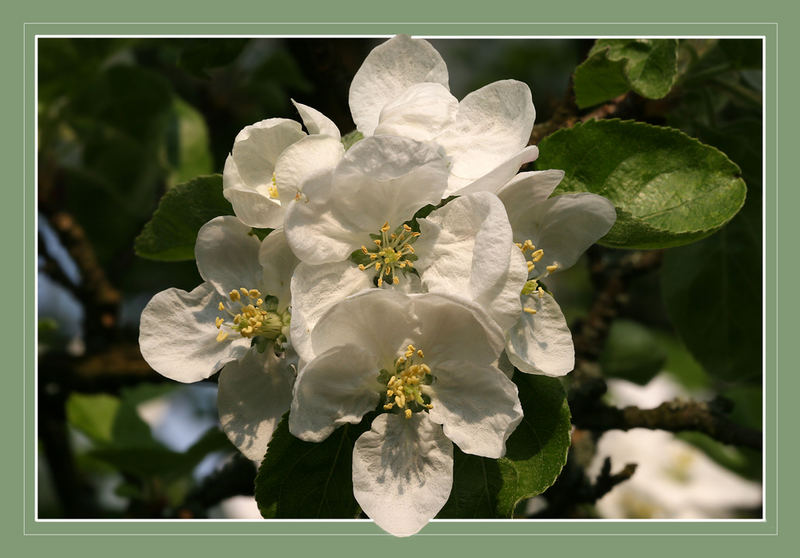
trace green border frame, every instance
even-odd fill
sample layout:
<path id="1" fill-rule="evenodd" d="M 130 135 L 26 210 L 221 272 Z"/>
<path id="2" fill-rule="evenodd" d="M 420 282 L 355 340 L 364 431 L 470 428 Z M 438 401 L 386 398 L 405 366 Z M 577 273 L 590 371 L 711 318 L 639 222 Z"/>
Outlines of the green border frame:
<path id="1" fill-rule="evenodd" d="M 114 23 L 181 16 L 178 6 L 150 11 L 151 17 L 143 18 L 131 13 L 112 16 L 88 10 L 82 5 L 71 11 L 65 5 L 13 20 L 15 27 L 5 36 L 7 67 L 22 73 L 22 87 L 13 91 L 2 108 L 6 123 L 14 122 L 2 143 L 9 158 L 10 187 L 5 190 L 4 240 L 7 254 L 18 254 L 20 274 L 3 278 L 3 285 L 19 295 L 9 301 L 15 316 L 23 315 L 23 331 L 17 323 L 4 338 L 17 342 L 7 344 L 14 373 L 2 409 L 2 426 L 9 449 L 13 457 L 3 468 L 4 505 L 1 510 L 4 539 L 35 544 L 43 551 L 65 551 L 80 539 L 83 547 L 123 555 L 138 554 L 143 547 L 210 553 L 230 551 L 231 536 L 236 536 L 236 547 L 281 553 L 281 549 L 310 548 L 330 554 L 351 554 L 370 549 L 381 554 L 467 547 L 470 555 L 498 551 L 498 537 L 502 537 L 502 549 L 538 552 L 571 544 L 590 551 L 606 548 L 615 554 L 637 550 L 657 555 L 680 546 L 699 553 L 699 545 L 742 552 L 763 551 L 762 544 L 779 534 L 781 510 L 790 518 L 783 525 L 792 525 L 791 495 L 797 493 L 795 482 L 784 475 L 778 500 L 778 466 L 796 455 L 791 447 L 778 454 L 778 421 L 791 424 L 795 409 L 785 403 L 780 409 L 778 393 L 789 394 L 797 380 L 790 376 L 778 379 L 778 343 L 789 341 L 790 327 L 784 327 L 782 340 L 777 306 L 779 277 L 785 270 L 788 277 L 796 264 L 778 265 L 779 212 L 790 211 L 797 193 L 789 191 L 778 191 L 778 50 L 791 54 L 795 37 L 779 41 L 777 23 L 638 23 L 635 11 L 624 12 L 625 23 L 592 23 L 587 7 L 586 23 L 509 23 L 496 20 L 500 14 L 533 16 L 534 8 L 501 11 L 495 0 L 475 22 L 446 23 L 450 6 L 441 6 L 437 13 L 429 6 L 427 18 L 442 22 L 401 23 L 411 20 L 409 5 L 389 7 L 398 13 L 389 16 L 353 10 L 353 6 L 330 6 L 314 13 L 320 18 L 345 20 L 351 15 L 352 23 L 299 22 L 296 14 L 273 16 L 287 23 Z M 34 35 L 39 34 L 130 34 L 145 35 L 178 34 L 389 35 L 397 33 L 470 36 L 635 35 L 737 35 L 766 37 L 765 151 L 766 312 L 765 379 L 766 416 L 765 521 L 706 522 L 522 521 L 434 522 L 410 540 L 391 539 L 370 522 L 250 522 L 34 521 L 34 422 L 33 418 L 35 309 L 33 288 L 35 191 L 34 184 Z M 606 19 L 613 19 L 611 12 L 600 5 L 596 11 Z M 750 18 L 766 19 L 763 9 L 754 8 Z M 229 10 L 210 19 L 231 18 L 235 11 Z M 648 16 L 677 20 L 673 12 Z M 248 13 L 266 13 L 266 5 Z M 62 23 L 70 19 L 96 23 Z M 378 22 L 383 18 L 400 23 Z M 455 15 L 465 17 L 462 9 Z"/>

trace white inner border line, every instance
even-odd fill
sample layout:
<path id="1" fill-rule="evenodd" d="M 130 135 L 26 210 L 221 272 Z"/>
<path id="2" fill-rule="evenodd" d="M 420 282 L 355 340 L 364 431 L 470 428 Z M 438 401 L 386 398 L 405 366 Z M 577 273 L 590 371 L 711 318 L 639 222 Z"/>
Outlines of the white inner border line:
<path id="1" fill-rule="evenodd" d="M 635 38 L 728 39 L 761 39 L 762 43 L 762 449 L 762 519 L 656 519 L 634 520 L 604 519 L 432 519 L 432 523 L 585 523 L 589 524 L 609 522 L 631 524 L 656 523 L 767 523 L 766 490 L 766 395 L 767 389 L 766 366 L 766 126 L 767 107 L 766 66 L 766 35 L 639 35 Z M 38 106 L 38 40 L 52 38 L 140 38 L 144 39 L 229 38 L 313 38 L 320 39 L 367 38 L 389 38 L 394 34 L 318 34 L 282 35 L 268 34 L 124 34 L 34 34 L 34 84 L 35 106 Z M 38 519 L 38 443 L 35 447 L 34 480 L 34 523 L 228 523 L 232 522 L 260 524 L 264 520 L 208 519 L 185 520 L 167 519 Z M 471 40 L 475 39 L 518 40 L 594 39 L 603 38 L 630 37 L 629 33 L 605 35 L 515 35 L 511 36 L 485 35 L 414 35 L 415 38 Z M 26 25 L 220 25 L 216 23 L 189 22 L 185 23 L 163 22 L 100 22 L 78 23 L 50 22 L 25 22 L 23 26 L 23 122 L 27 116 L 25 79 L 27 75 L 25 55 Z M 778 24 L 773 22 L 705 23 L 700 22 L 680 23 L 639 23 L 625 22 L 624 25 L 775 25 L 775 64 L 777 69 L 778 43 Z M 370 520 L 344 519 L 273 519 L 269 522 L 304 523 L 363 523 Z M 402 22 L 360 22 L 356 25 L 486 25 L 486 23 Z M 336 25 L 329 22 L 290 22 L 258 23 L 236 22 L 223 25 Z M 38 232 L 38 151 L 34 149 L 34 193 L 37 210 L 34 216 L 34 224 Z M 38 328 L 34 328 L 34 392 L 38 395 Z M 492 22 L 491 25 L 604 25 L 596 23 L 570 23 Z M 599 536 L 593 533 L 520 533 L 515 536 Z M 23 499 L 26 485 L 26 445 L 25 420 L 23 420 Z M 250 535 L 307 536 L 335 536 L 331 534 L 299 533 L 295 534 L 255 533 Z M 669 535 L 730 536 L 723 533 L 655 533 L 652 535 Z M 776 117 L 775 135 L 776 143 L 776 253 L 777 249 L 777 156 L 778 125 Z M 38 441 L 38 397 L 34 397 L 34 433 Z M 23 182 L 27 172 L 25 154 L 27 150 L 23 124 Z M 34 114 L 34 145 L 38 145 L 38 109 Z M 23 380 L 23 413 L 25 412 L 27 395 L 27 373 Z M 649 536 L 637 533 L 609 533 L 604 536 Z M 23 301 L 27 289 L 26 265 L 23 265 Z M 778 399 L 777 392 L 777 363 L 776 359 L 776 426 L 775 431 L 777 440 Z M 776 512 L 776 533 L 743 533 L 738 535 L 778 535 L 778 525 Z M 38 278 L 34 288 L 34 303 L 38 313 Z M 26 231 L 26 199 L 23 193 L 23 226 Z M 416 536 L 463 536 L 463 534 L 421 534 Z M 508 536 L 504 533 L 471 534 L 471 536 Z M 338 536 L 384 536 L 371 534 L 349 533 Z M 34 243 L 34 252 L 38 275 L 38 243 Z M 776 441 L 775 479 L 777 483 L 778 451 Z M 164 536 L 197 535 L 190 533 L 163 533 Z M 205 535 L 233 535 L 240 536 L 245 533 L 209 533 Z M 80 535 L 111 536 L 104 533 L 81 533 Z M 26 364 L 25 343 L 23 343 L 23 371 Z M 23 530 L 24 532 L 26 505 L 23 500 Z M 776 256 L 775 272 L 776 294 L 778 283 Z M 157 533 L 120 533 L 135 535 L 154 535 Z M 778 491 L 776 484 L 775 508 L 777 513 Z M 776 333 L 778 324 L 778 311 L 776 303 Z M 27 332 L 26 319 L 23 315 L 24 328 Z M 778 91 L 776 74 L 776 108 Z M 61 535 L 55 532 L 46 535 Z"/>

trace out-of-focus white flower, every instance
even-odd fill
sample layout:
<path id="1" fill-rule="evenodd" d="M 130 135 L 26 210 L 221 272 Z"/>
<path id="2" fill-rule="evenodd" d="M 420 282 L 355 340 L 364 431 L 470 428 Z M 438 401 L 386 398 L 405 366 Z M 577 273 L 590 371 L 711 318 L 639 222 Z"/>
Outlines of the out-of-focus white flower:
<path id="1" fill-rule="evenodd" d="M 247 457 L 257 460 L 262 458 L 271 435 L 281 416 L 289 407 L 293 379 L 293 352 L 287 338 L 289 330 L 290 278 L 297 261 L 289 248 L 281 231 L 274 231 L 262 242 L 234 216 L 214 218 L 199 230 L 195 248 L 198 270 L 204 282 L 190 292 L 172 288 L 156 294 L 144 309 L 141 318 L 139 344 L 143 357 L 154 370 L 171 379 L 186 383 L 199 381 L 222 369 L 219 381 L 218 406 L 223 429 L 231 440 Z"/>
<path id="2" fill-rule="evenodd" d="M 338 425 L 360 422 L 365 414 L 378 408 L 387 411 L 374 418 L 370 430 L 358 437 L 353 452 L 353 494 L 364 512 L 386 531 L 402 537 L 416 533 L 446 504 L 453 482 L 452 442 L 466 453 L 493 458 L 504 456 L 506 440 L 523 417 L 516 387 L 494 364 L 503 346 L 503 333 L 481 309 L 455 298 L 435 294 L 407 295 L 395 291 L 372 289 L 353 296 L 332 307 L 319 321 L 310 336 L 315 356 L 298 373 L 289 420 L 289 432 L 304 440 L 318 443 L 328 437 Z"/>
<path id="3" fill-rule="evenodd" d="M 638 518 L 705 519 L 734 517 L 738 509 L 756 508 L 763 501 L 761 484 L 744 479 L 713 461 L 701 450 L 665 431 L 642 429 L 634 429 L 629 431 L 611 431 L 604 433 L 598 442 L 596 455 L 588 471 L 591 477 L 598 474 L 606 457 L 611 457 L 612 467 L 620 467 L 627 463 L 637 463 L 637 469 L 631 478 L 616 486 L 596 503 L 599 514 L 607 518 Z M 652 408 L 675 397 L 687 395 L 685 389 L 663 374 L 653 379 L 646 387 L 622 380 L 609 381 L 609 397 L 616 405 L 636 405 L 642 408 Z"/>
<path id="4" fill-rule="evenodd" d="M 522 164 L 535 160 L 539 149 L 527 145 L 535 118 L 535 111 L 528 85 L 515 80 L 503 80 L 492 83 L 469 94 L 459 102 L 449 91 L 447 66 L 440 55 L 427 41 L 398 35 L 372 50 L 354 77 L 350 87 L 349 102 L 354 122 L 362 135 L 393 135 L 434 142 L 444 149 L 451 162 L 445 196 L 478 191 L 494 191 L 513 177 Z"/>
<path id="5" fill-rule="evenodd" d="M 424 206 L 439 203 L 447 183 L 446 163 L 435 145 L 401 137 L 375 136 L 361 141 L 351 148 L 331 175 L 329 182 L 319 181 L 303 184 L 303 201 L 291 205 L 286 216 L 286 235 L 293 251 L 302 261 L 292 279 L 292 336 L 294 345 L 304 362 L 313 358 L 308 337 L 322 313 L 338 301 L 363 289 L 378 288 L 400 289 L 406 292 L 440 292 L 461 296 L 481 305 L 504 330 L 515 323 L 521 311 L 519 295 L 526 278 L 524 259 L 512 242 L 511 230 L 503 204 L 492 194 L 479 192 L 457 198 L 418 221 L 419 232 L 406 223 Z"/>
<path id="6" fill-rule="evenodd" d="M 306 135 L 297 121 L 281 118 L 273 118 L 261 121 L 246 127 L 236 136 L 232 150 L 225 163 L 223 174 L 223 194 L 231 203 L 238 218 L 248 226 L 260 228 L 282 228 L 285 207 L 301 195 L 296 180 L 300 174 L 309 180 L 316 175 L 328 173 L 344 153 L 339 131 L 335 124 L 315 109 L 293 101 L 310 135 Z"/>
<path id="7" fill-rule="evenodd" d="M 613 205 L 604 197 L 589 193 L 567 194 L 549 197 L 564 175 L 561 169 L 520 173 L 496 192 L 506 208 L 515 241 L 525 256 L 529 275 L 521 297 L 524 311 L 516 324 L 507 333 L 506 352 L 511 363 L 522 372 L 555 376 L 563 376 L 574 368 L 574 349 L 571 335 L 561 309 L 551 294 L 543 290 L 538 283 L 552 274 L 571 267 L 585 250 L 609 231 L 616 219 L 616 213 Z"/>

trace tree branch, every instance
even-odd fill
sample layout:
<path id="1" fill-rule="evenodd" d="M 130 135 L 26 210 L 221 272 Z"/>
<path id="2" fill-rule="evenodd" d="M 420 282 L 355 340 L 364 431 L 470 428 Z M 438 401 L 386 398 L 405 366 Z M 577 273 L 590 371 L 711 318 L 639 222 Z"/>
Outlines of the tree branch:
<path id="1" fill-rule="evenodd" d="M 573 422 L 577 427 L 597 432 L 601 432 L 614 429 L 625 430 L 636 428 L 658 429 L 673 432 L 677 432 L 689 430 L 703 433 L 723 443 L 747 447 L 758 450 L 762 450 L 762 435 L 759 431 L 747 428 L 731 421 L 725 415 L 732 409 L 732 402 L 723 398 L 718 398 L 708 402 L 685 400 L 675 400 L 663 403 L 654 409 L 643 409 L 633 406 L 619 408 L 599 403 L 591 407 L 580 409 L 578 413 L 573 413 Z"/>

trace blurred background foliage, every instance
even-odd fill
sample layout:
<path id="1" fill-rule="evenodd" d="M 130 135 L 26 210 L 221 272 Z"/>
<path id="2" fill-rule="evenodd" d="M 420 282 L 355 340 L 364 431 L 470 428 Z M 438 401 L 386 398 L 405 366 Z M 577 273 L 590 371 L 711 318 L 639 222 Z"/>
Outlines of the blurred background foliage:
<path id="1" fill-rule="evenodd" d="M 354 128 L 347 105 L 348 85 L 369 50 L 381 41 L 369 39 L 252 39 L 44 38 L 38 40 L 39 290 L 39 517 L 205 517 L 231 513 L 218 504 L 234 494 L 252 495 L 253 466 L 237 454 L 217 426 L 214 379 L 188 387 L 163 379 L 144 364 L 137 347 L 139 313 L 153 294 L 168 287 L 190 289 L 201 281 L 193 262 L 164 263 L 134 257 L 133 242 L 167 190 L 198 175 L 219 173 L 237 133 L 248 124 L 270 117 L 298 118 L 290 99 L 312 106 L 330 117 L 345 134 Z M 614 322 L 599 362 L 604 375 L 645 385 L 657 375 L 669 373 L 692 395 L 723 395 L 734 402 L 733 419 L 743 425 L 761 429 L 761 42 L 756 40 L 681 40 L 678 83 L 666 98 L 653 101 L 629 94 L 617 116 L 678 128 L 721 150 L 740 166 L 748 188 L 747 205 L 727 227 L 698 243 L 665 251 L 661 268 L 634 278 L 627 293 L 628 303 Z M 571 75 L 592 47 L 592 40 L 454 40 L 431 41 L 448 63 L 452 91 L 457 98 L 494 80 L 512 78 L 529 83 L 540 123 L 571 102 Z M 616 261 L 623 252 L 596 247 L 552 286 L 572 327 L 586 316 L 594 295 L 590 265 Z M 751 479 L 760 479 L 761 453 L 724 446 L 699 433 L 681 435 L 720 463 Z"/>

